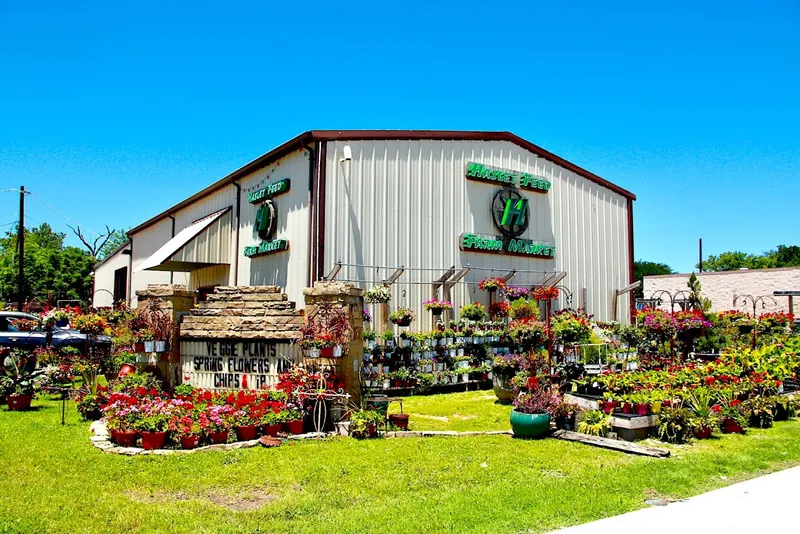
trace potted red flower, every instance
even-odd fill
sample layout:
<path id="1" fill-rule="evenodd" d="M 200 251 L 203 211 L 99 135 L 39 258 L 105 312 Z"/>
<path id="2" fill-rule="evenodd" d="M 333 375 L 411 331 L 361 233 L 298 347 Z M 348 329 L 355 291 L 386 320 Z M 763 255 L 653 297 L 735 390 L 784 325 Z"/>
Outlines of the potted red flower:
<path id="1" fill-rule="evenodd" d="M 227 443 L 234 411 L 233 407 L 226 405 L 212 405 L 207 407 L 200 415 L 200 420 L 201 426 L 208 436 L 211 444 L 222 444 Z"/>
<path id="2" fill-rule="evenodd" d="M 291 405 L 287 404 L 287 406 L 281 413 L 281 420 L 285 431 L 291 434 L 303 434 L 303 412 L 299 409 Z"/>

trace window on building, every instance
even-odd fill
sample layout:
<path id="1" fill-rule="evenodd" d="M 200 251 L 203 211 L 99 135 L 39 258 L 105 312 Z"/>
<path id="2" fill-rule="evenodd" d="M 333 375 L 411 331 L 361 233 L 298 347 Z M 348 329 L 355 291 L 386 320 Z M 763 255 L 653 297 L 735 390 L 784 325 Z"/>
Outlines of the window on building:
<path id="1" fill-rule="evenodd" d="M 127 301 L 127 287 L 128 267 L 123 267 L 114 271 L 114 283 L 113 298 L 115 303 L 122 301 Z"/>

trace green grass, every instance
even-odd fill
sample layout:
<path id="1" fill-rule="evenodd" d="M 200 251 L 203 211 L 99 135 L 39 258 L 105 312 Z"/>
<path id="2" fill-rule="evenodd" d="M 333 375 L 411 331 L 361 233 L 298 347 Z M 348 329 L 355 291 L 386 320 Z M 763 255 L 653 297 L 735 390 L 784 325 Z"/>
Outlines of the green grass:
<path id="1" fill-rule="evenodd" d="M 800 464 L 800 424 L 780 423 L 770 430 L 751 430 L 747 436 L 728 436 L 695 445 L 674 448 L 674 458 L 664 460 L 636 457 L 552 439 L 525 442 L 506 436 L 411 438 L 357 441 L 347 438 L 290 443 L 279 448 L 132 458 L 104 454 L 89 444 L 87 423 L 78 420 L 73 404 L 68 406 L 68 425 L 60 426 L 60 404 L 40 399 L 38 411 L 26 413 L 0 412 L 0 532 L 174 532 L 178 533 L 287 532 L 497 532 L 544 531 L 635 510 L 650 496 L 686 497 L 768 471 Z M 442 397 L 410 399 L 408 406 L 418 414 L 442 414 Z M 452 398 L 462 411 L 477 400 L 478 393 Z M 483 417 L 452 422 L 457 428 L 468 428 Z M 488 401 L 490 411 L 505 409 Z"/>
<path id="2" fill-rule="evenodd" d="M 494 403 L 496 398 L 492 390 L 410 397 L 403 400 L 403 412 L 409 414 L 410 430 L 446 430 L 463 432 L 470 431 L 510 430 L 509 418 L 511 406 Z M 390 407 L 390 413 L 399 413 L 399 403 L 392 403 Z"/>

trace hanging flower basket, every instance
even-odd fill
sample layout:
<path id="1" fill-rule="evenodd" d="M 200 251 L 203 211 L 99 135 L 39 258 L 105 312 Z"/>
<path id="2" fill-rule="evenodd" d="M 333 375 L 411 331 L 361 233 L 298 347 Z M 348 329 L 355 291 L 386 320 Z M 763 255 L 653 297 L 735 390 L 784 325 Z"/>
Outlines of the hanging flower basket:
<path id="1" fill-rule="evenodd" d="M 441 316 L 444 310 L 450 310 L 453 308 L 452 303 L 448 301 L 435 299 L 432 299 L 427 301 L 423 302 L 424 307 L 426 311 L 430 311 L 433 316 Z"/>
<path id="2" fill-rule="evenodd" d="M 559 289 L 555 287 L 544 286 L 540 286 L 535 288 L 532 293 L 533 298 L 538 301 L 546 301 L 553 300 L 558 298 L 560 294 Z"/>
<path id="3" fill-rule="evenodd" d="M 506 284 L 501 278 L 495 277 L 490 277 L 482 280 L 479 284 L 479 289 L 482 291 L 493 292 L 504 289 Z"/>
<path id="4" fill-rule="evenodd" d="M 390 287 L 380 285 L 376 285 L 364 292 L 364 301 L 370 303 L 388 303 L 391 299 L 391 291 Z"/>
<path id="5" fill-rule="evenodd" d="M 399 307 L 392 311 L 389 315 L 388 319 L 393 323 L 401 327 L 408 327 L 415 318 L 413 311 L 409 308 L 405 307 Z"/>

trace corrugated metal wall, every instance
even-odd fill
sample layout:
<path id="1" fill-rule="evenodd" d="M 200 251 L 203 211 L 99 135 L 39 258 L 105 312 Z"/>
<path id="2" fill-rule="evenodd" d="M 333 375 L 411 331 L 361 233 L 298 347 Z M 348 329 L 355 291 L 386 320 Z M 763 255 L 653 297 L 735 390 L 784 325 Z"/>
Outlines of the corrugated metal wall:
<path id="1" fill-rule="evenodd" d="M 224 248 L 231 266 L 217 266 L 204 268 L 191 273 L 175 272 L 172 277 L 173 283 L 184 284 L 193 289 L 214 285 L 234 284 L 234 272 L 238 268 L 238 285 L 278 285 L 288 292 L 290 300 L 303 304 L 302 290 L 307 286 L 308 265 L 309 154 L 305 151 L 296 151 L 271 165 L 255 172 L 240 181 L 242 189 L 239 247 L 235 249 L 235 230 L 231 230 L 229 244 L 223 241 L 198 243 L 191 246 L 212 246 Z M 289 239 L 289 252 L 248 259 L 243 254 L 243 247 L 257 245 L 260 241 L 253 231 L 258 204 L 247 203 L 247 191 L 283 178 L 291 178 L 291 191 L 274 199 L 278 215 L 276 238 Z M 230 207 L 232 211 L 216 223 L 218 231 L 210 234 L 222 237 L 224 225 L 236 226 L 236 188 L 231 184 L 174 213 L 176 234 L 192 223 L 219 210 Z M 172 238 L 172 221 L 166 217 L 160 221 L 134 235 L 134 268 Z M 133 291 L 154 283 L 170 283 L 170 272 L 140 271 L 133 274 Z"/>
<path id="2" fill-rule="evenodd" d="M 289 300 L 298 303 L 301 308 L 304 302 L 302 292 L 307 287 L 308 277 L 309 187 L 309 152 L 300 149 L 271 165 L 254 173 L 241 181 L 242 191 L 240 238 L 239 248 L 233 253 L 239 257 L 239 285 L 280 285 L 288 295 Z M 251 204 L 247 202 L 247 189 L 258 190 L 265 183 L 270 183 L 285 178 L 291 179 L 290 191 L 273 198 L 278 218 L 275 239 L 286 239 L 290 242 L 288 251 L 258 257 L 248 258 L 243 255 L 244 246 L 257 246 L 261 241 L 254 230 L 255 217 L 260 204 Z"/>
<path id="3" fill-rule="evenodd" d="M 115 271 L 121 268 L 125 268 L 129 266 L 130 256 L 122 254 L 120 249 L 113 257 L 107 259 L 104 263 L 94 270 L 94 286 L 93 307 L 104 307 L 111 306 L 115 303 L 113 297 L 114 285 Z"/>
<path id="4" fill-rule="evenodd" d="M 232 213 L 228 211 L 209 226 L 172 256 L 173 261 L 193 263 L 231 263 L 230 255 L 232 244 Z"/>
<path id="5" fill-rule="evenodd" d="M 137 305 L 136 290 L 145 288 L 150 284 L 165 284 L 170 283 L 170 273 L 158 271 L 137 271 L 139 265 L 153 254 L 171 238 L 171 221 L 168 217 L 132 236 L 133 249 L 132 256 L 132 289 L 130 297 L 133 306 Z M 113 291 L 113 284 L 111 290 Z"/>
<path id="6" fill-rule="evenodd" d="M 339 278 L 357 280 L 364 289 L 389 276 L 396 265 L 409 268 L 396 285 L 391 306 L 406 305 L 419 311 L 415 329 L 431 328 L 430 314 L 423 311 L 421 303 L 432 296 L 430 284 L 451 266 L 470 266 L 472 270 L 452 292 L 455 308 L 474 300 L 488 305 L 488 295 L 477 290 L 477 283 L 487 276 L 501 276 L 514 267 L 521 272 L 512 279 L 512 285 L 532 285 L 552 270 L 567 270 L 567 276 L 561 283 L 573 292 L 573 307 L 578 307 L 582 287 L 586 289 L 586 309 L 600 320 L 610 320 L 612 291 L 628 285 L 627 199 L 508 142 L 472 141 L 338 141 L 327 144 L 325 251 L 325 271 L 337 260 L 358 266 L 344 266 Z M 545 177 L 554 184 L 548 193 L 523 192 L 530 205 L 530 225 L 522 237 L 557 244 L 554 259 L 529 258 L 460 251 L 459 235 L 465 231 L 499 236 L 492 219 L 491 203 L 498 186 L 465 179 L 466 164 L 470 161 Z M 620 319 L 626 320 L 628 299 L 620 298 Z M 342 162 L 344 145 L 350 145 L 353 160 Z M 563 294 L 558 305 L 567 306 Z"/>

